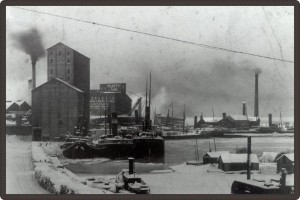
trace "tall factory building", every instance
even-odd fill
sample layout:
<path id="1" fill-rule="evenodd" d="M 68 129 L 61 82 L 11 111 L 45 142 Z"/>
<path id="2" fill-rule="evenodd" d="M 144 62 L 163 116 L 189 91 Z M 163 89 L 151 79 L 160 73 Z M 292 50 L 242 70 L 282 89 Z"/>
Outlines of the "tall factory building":
<path id="1" fill-rule="evenodd" d="M 90 93 L 90 109 L 91 115 L 96 116 L 102 115 L 107 114 L 110 112 L 116 112 L 118 115 L 129 114 L 131 110 L 132 101 L 130 97 L 126 94 L 126 84 L 124 83 L 111 83 L 109 84 L 100 84 L 100 89 L 98 90 L 91 90 Z"/>
<path id="2" fill-rule="evenodd" d="M 87 123 L 87 130 L 88 128 L 88 124 L 90 117 L 89 109 L 90 105 L 89 97 L 90 93 L 90 58 L 87 57 L 78 52 L 64 44 L 59 42 L 55 45 L 47 49 L 48 63 L 47 72 L 47 78 L 49 82 L 52 78 L 57 78 L 66 82 L 74 86 L 84 92 L 83 111 L 83 116 Z"/>

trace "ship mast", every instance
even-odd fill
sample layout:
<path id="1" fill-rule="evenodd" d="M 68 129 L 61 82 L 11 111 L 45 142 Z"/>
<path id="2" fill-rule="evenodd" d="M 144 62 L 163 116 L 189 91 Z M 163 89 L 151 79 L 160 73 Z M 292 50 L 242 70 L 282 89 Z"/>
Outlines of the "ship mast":
<path id="1" fill-rule="evenodd" d="M 151 69 L 150 71 L 150 79 L 149 94 L 149 109 L 148 113 L 149 111 L 148 116 L 149 116 L 148 120 L 149 126 L 148 124 L 148 129 L 152 130 L 150 129 L 152 129 L 151 119 L 150 121 L 151 116 L 150 112 L 151 114 Z"/>
<path id="2" fill-rule="evenodd" d="M 146 93 L 145 106 L 145 110 L 144 125 L 144 131 L 147 130 L 147 107 L 148 101 L 147 103 L 148 95 L 148 79 L 147 77 L 146 84 Z"/>
<path id="3" fill-rule="evenodd" d="M 184 105 L 183 118 L 183 133 L 184 135 L 185 122 L 185 103 Z"/>

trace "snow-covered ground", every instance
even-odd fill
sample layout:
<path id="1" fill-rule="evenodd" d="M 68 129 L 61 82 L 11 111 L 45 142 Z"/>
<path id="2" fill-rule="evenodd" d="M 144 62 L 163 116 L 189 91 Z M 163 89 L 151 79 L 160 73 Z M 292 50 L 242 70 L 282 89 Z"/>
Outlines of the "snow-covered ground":
<path id="1" fill-rule="evenodd" d="M 38 142 L 32 142 L 32 154 L 33 162 L 35 167 L 35 171 L 39 173 L 43 177 L 53 184 L 52 190 L 56 193 L 61 193 L 61 188 L 66 187 L 70 190 L 76 194 L 110 194 L 112 193 L 101 189 L 97 189 L 89 187 L 81 183 L 84 181 L 84 180 L 63 167 L 56 167 L 61 166 L 57 157 L 53 157 L 53 151 L 56 152 L 56 149 L 52 148 L 50 142 L 46 147 L 46 143 Z"/>
<path id="2" fill-rule="evenodd" d="M 33 167 L 31 159 L 31 139 L 28 137 L 18 137 L 14 135 L 6 135 L 6 194 L 46 194 L 48 193 L 39 186 L 35 181 L 33 177 L 34 173 Z"/>

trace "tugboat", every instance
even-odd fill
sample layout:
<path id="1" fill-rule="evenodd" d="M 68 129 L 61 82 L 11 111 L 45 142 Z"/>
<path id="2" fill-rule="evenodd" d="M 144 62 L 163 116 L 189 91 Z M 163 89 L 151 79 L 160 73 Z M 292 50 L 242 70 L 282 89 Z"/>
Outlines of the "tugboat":
<path id="1" fill-rule="evenodd" d="M 118 187 L 119 187 L 128 191 L 131 192 L 138 194 L 148 194 L 150 193 L 150 189 L 148 185 L 139 177 L 138 177 L 134 171 L 134 158 L 128 158 L 129 162 L 129 171 L 128 169 L 124 169 L 117 175 L 116 180 Z"/>

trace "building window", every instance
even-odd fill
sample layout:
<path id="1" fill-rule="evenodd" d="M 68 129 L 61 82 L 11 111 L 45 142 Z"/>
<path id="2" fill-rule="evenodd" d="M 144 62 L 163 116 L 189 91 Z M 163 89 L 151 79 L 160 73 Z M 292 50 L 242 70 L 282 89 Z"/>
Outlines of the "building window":
<path id="1" fill-rule="evenodd" d="M 50 51 L 50 55 L 54 54 L 52 53 L 54 52 Z"/>
<path id="2" fill-rule="evenodd" d="M 61 51 L 58 52 L 59 56 L 61 56 Z"/>
<path id="3" fill-rule="evenodd" d="M 53 59 L 50 59 L 50 63 L 53 63 Z"/>
<path id="4" fill-rule="evenodd" d="M 70 69 L 67 69 L 67 73 L 70 74 Z"/>
<path id="5" fill-rule="evenodd" d="M 69 75 L 67 78 L 68 82 L 70 79 Z"/>
<path id="6" fill-rule="evenodd" d="M 50 73 L 52 76 L 53 72 L 53 69 L 50 69 Z"/>
<path id="7" fill-rule="evenodd" d="M 67 55 L 70 55 L 70 51 L 67 51 Z"/>
<path id="8" fill-rule="evenodd" d="M 67 59 L 67 63 L 70 64 L 70 59 Z"/>

